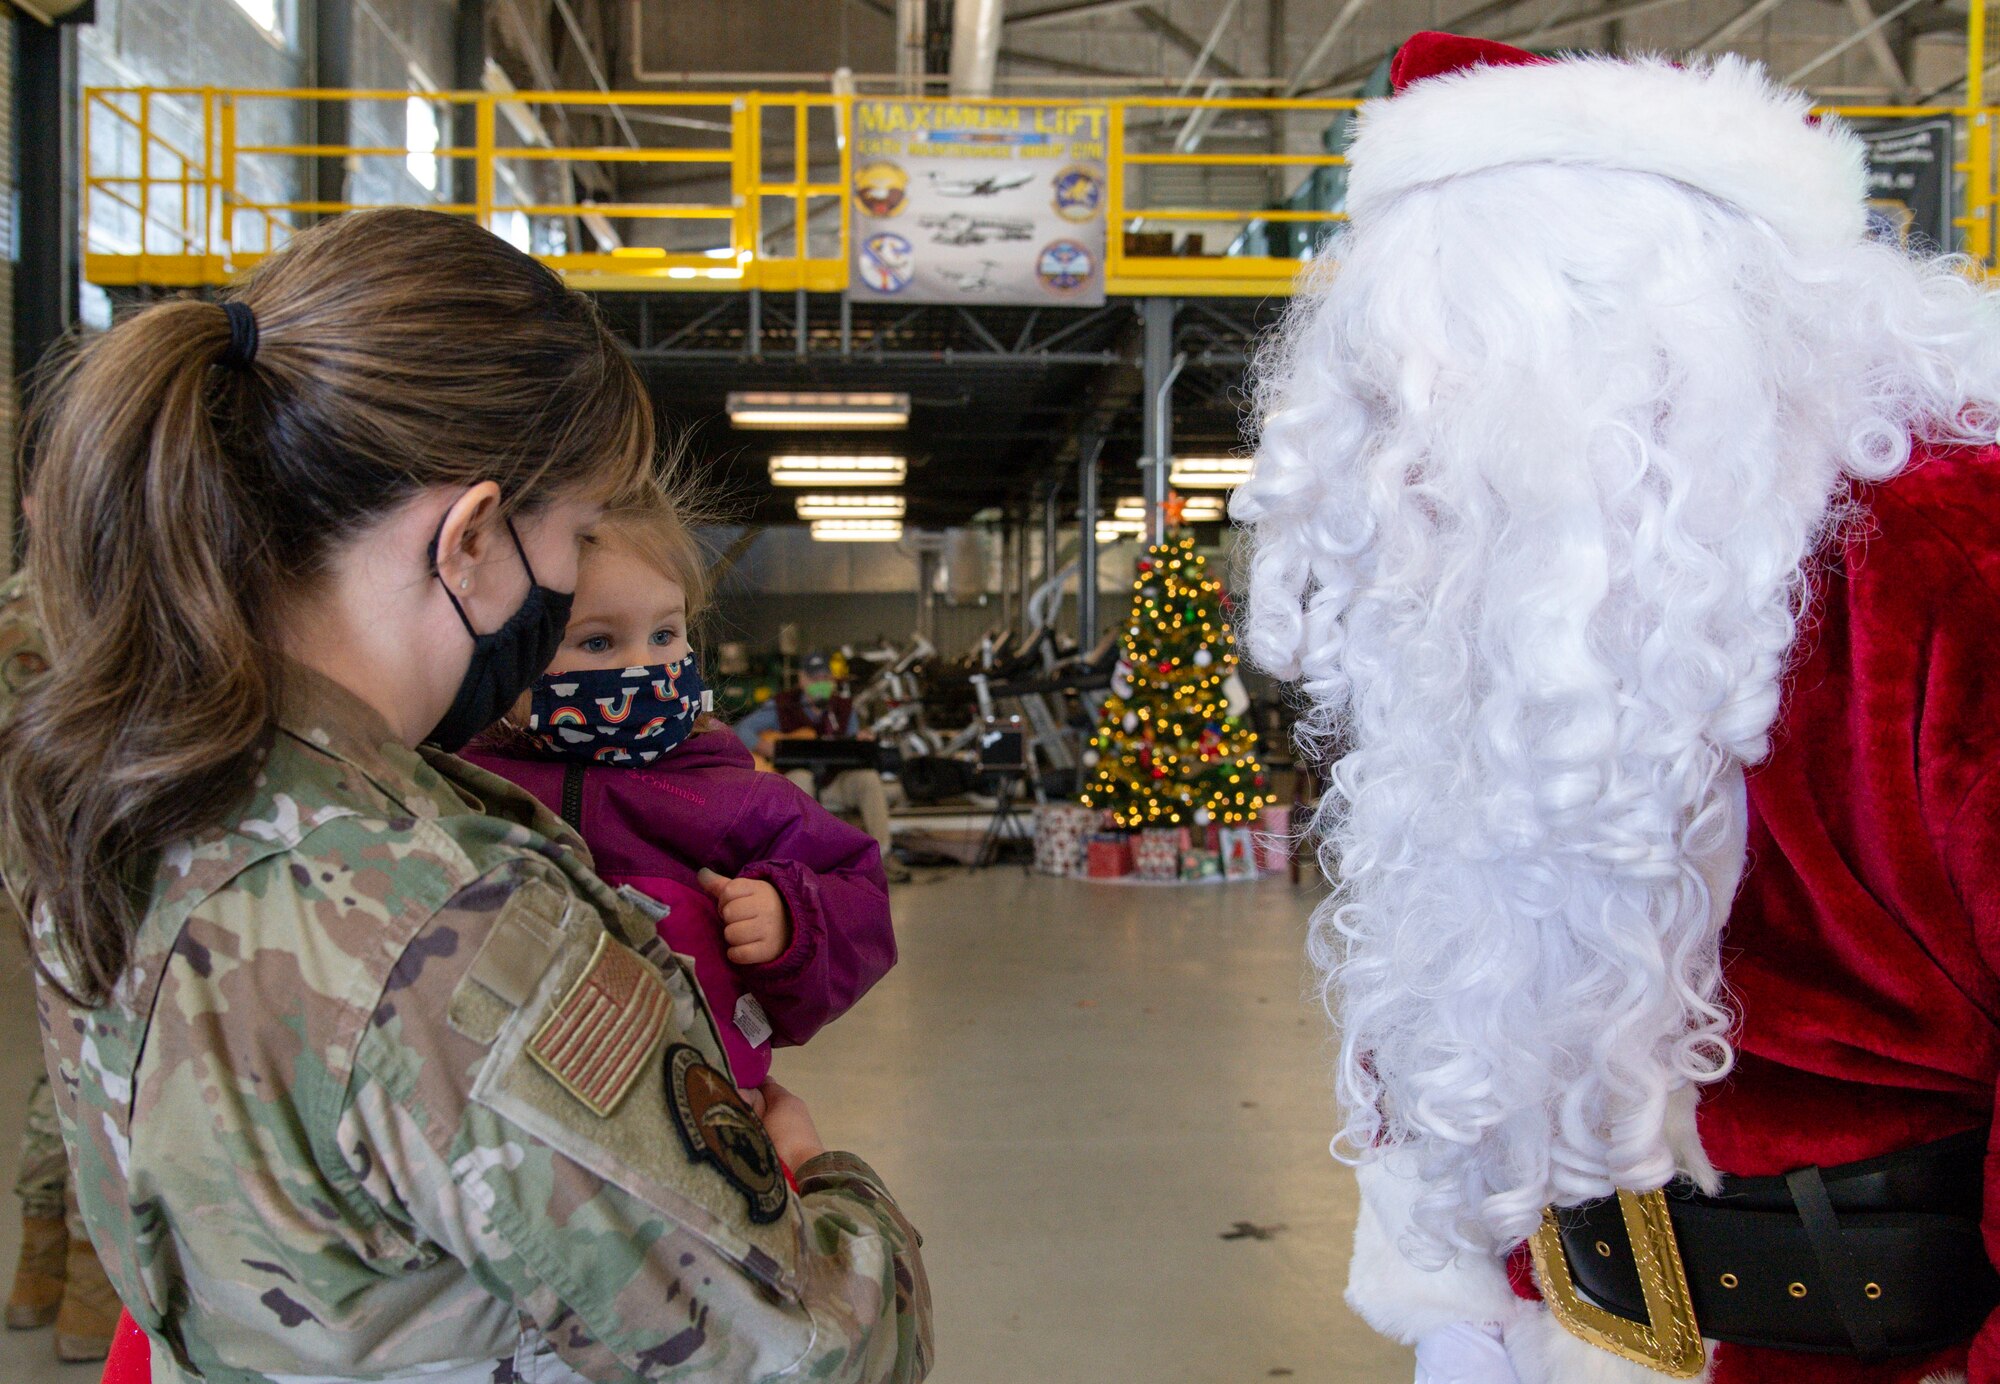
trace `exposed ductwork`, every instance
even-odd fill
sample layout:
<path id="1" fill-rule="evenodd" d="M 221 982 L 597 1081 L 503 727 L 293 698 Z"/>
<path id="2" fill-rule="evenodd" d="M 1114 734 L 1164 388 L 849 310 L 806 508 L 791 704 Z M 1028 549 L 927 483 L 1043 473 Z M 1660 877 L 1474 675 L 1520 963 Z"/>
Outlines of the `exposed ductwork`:
<path id="1" fill-rule="evenodd" d="M 906 95 L 921 95 L 924 89 L 926 37 L 926 0 L 896 0 L 897 50 L 897 74 Z"/>
<path id="2" fill-rule="evenodd" d="M 950 91 L 953 96 L 977 98 L 992 96 L 1004 19 L 1003 0 L 955 0 L 953 12 L 953 32 L 950 61 Z"/>

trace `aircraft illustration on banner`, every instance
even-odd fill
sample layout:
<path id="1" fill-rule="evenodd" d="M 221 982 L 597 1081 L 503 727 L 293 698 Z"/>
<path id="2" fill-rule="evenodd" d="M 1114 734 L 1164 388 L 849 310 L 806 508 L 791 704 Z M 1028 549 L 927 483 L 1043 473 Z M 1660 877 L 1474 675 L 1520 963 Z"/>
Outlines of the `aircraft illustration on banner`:
<path id="1" fill-rule="evenodd" d="M 1026 185 L 1035 177 L 1032 171 L 1009 176 L 991 175 L 981 178 L 945 178 L 934 172 L 926 171 L 934 189 L 939 195 L 954 197 L 986 197 Z"/>
<path id="2" fill-rule="evenodd" d="M 989 292 L 995 287 L 992 277 L 994 271 L 1000 267 L 996 262 L 982 259 L 980 271 L 976 272 L 939 267 L 935 272 L 963 294 L 979 294 Z"/>
<path id="3" fill-rule="evenodd" d="M 975 217 L 956 213 L 943 216 L 925 216 L 918 219 L 920 225 L 932 232 L 931 243 L 955 246 L 974 246 L 994 242 L 1026 241 L 1032 238 L 1034 226 L 1033 220 L 1021 218 Z"/>

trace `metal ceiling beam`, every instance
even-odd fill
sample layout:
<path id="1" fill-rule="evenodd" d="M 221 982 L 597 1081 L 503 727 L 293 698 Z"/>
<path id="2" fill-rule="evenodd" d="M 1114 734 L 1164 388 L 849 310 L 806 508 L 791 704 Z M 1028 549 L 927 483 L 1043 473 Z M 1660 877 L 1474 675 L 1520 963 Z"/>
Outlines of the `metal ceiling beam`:
<path id="1" fill-rule="evenodd" d="M 1241 0 L 1227 0 L 1209 34 L 1195 55 L 1192 65 L 1180 85 L 1177 94 L 1185 96 L 1215 56 L 1215 51 L 1224 33 L 1240 7 Z"/>
<path id="2" fill-rule="evenodd" d="M 1337 92 L 1364 82 L 1380 63 L 1392 55 L 1400 45 L 1400 39 L 1397 44 L 1388 46 L 1336 73 L 1326 81 L 1293 93 L 1297 96 L 1312 96 L 1330 92 Z M 1476 26 L 1488 20 L 1502 16 L 1522 6 L 1528 0 L 1486 0 L 1481 4 L 1440 24 L 1438 28 L 1451 33 L 1468 33 Z M 1683 0 L 1670 0 L 1679 4 Z"/>
<path id="3" fill-rule="evenodd" d="M 1186 96 L 1208 63 L 1228 26 L 1236 16 L 1242 0 L 1228 0 L 1177 91 L 1176 96 Z M 1197 107 L 1189 111 L 1184 124 L 1173 142 L 1176 152 L 1193 152 L 1199 145 L 1207 129 L 1213 122 L 1217 112 L 1212 107 Z M 1219 82 L 1211 82 L 1204 93 L 1204 99 L 1214 99 L 1222 90 Z"/>
<path id="4" fill-rule="evenodd" d="M 1176 24 L 1151 5 L 1146 5 L 1133 12 L 1139 21 L 1196 60 L 1196 71 L 1202 66 L 1200 58 L 1205 46 L 1202 41 Z M 1210 50 L 1205 64 L 1227 77 L 1235 78 L 1243 75 L 1239 69 Z"/>
<path id="5" fill-rule="evenodd" d="M 1858 27 L 1856 37 L 1865 44 L 1876 66 L 1889 81 L 1892 91 L 1899 95 L 1906 93 L 1910 85 L 1908 76 L 1883 30 L 1888 23 L 1925 0 L 1908 0 L 1878 18 L 1868 0 L 1846 0 L 1847 6 Z"/>
<path id="6" fill-rule="evenodd" d="M 1311 74 L 1333 49 L 1346 30 L 1365 8 L 1369 0 L 1345 0 L 1315 45 L 1294 70 L 1282 93 L 1286 97 L 1295 96 L 1304 89 Z"/>
<path id="7" fill-rule="evenodd" d="M 1688 50 L 1692 53 L 1702 53 L 1729 43 L 1764 19 L 1786 1 L 1784 0 L 1753 0 L 1742 11 L 1710 32 Z"/>
<path id="8" fill-rule="evenodd" d="M 1042 67 L 1055 72 L 1083 76 L 1143 80 L 1150 79 L 1153 74 L 1132 72 L 1108 68 L 1092 64 L 1004 47 L 1000 51 L 999 57 L 1007 62 Z"/>
<path id="9" fill-rule="evenodd" d="M 604 71 L 598 62 L 594 46 L 585 33 L 568 0 L 553 0 L 554 6 L 562 20 L 585 65 L 588 74 L 600 91 L 608 96 L 614 94 Z M 640 147 L 640 141 L 620 106 L 614 103 L 610 107 L 610 112 L 630 145 L 635 149 Z"/>
<path id="10" fill-rule="evenodd" d="M 1550 22 L 1497 35 L 1498 42 L 1516 42 L 1543 40 L 1578 30 L 1621 21 L 1687 2 L 1687 0 L 1627 0 L 1621 3 L 1563 17 Z"/>
<path id="11" fill-rule="evenodd" d="M 1068 3 L 1007 17 L 1005 22 L 1010 29 L 1021 30 L 1067 24 L 1071 21 L 1138 9 L 1147 4 L 1149 0 L 1077 0 L 1077 3 Z"/>

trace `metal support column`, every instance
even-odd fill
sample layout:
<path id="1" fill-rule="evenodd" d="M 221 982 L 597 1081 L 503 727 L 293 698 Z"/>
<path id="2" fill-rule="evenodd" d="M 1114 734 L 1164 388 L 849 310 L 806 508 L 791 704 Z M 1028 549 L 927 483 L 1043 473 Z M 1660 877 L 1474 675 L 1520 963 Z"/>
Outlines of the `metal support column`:
<path id="1" fill-rule="evenodd" d="M 354 16 L 351 0 L 313 0 L 312 85 L 323 90 L 354 87 L 353 42 Z M 350 105 L 342 99 L 313 102 L 313 140 L 321 146 L 350 146 Z M 314 200 L 326 203 L 346 203 L 348 159 L 341 157 L 314 158 Z"/>
<path id="2" fill-rule="evenodd" d="M 919 638 L 935 646 L 936 640 L 936 584 L 940 554 L 934 546 L 927 544 L 918 549 L 918 578 L 916 632 Z"/>
<path id="3" fill-rule="evenodd" d="M 807 290 L 802 286 L 795 290 L 794 308 L 795 312 L 795 357 L 802 361 L 807 357 L 808 347 L 809 305 Z"/>
<path id="4" fill-rule="evenodd" d="M 14 367 L 24 380 L 78 320 L 79 261 L 78 61 L 74 26 L 51 26 L 16 9 L 11 18 L 15 27 L 14 122 L 19 254 L 14 273 Z"/>
<path id="5" fill-rule="evenodd" d="M 81 247 L 78 53 L 75 23 L 92 21 L 94 13 L 88 5 L 54 27 L 15 9 L 12 16 L 15 50 L 12 165 L 18 191 L 15 203 L 17 255 L 13 276 L 12 365 L 20 404 L 31 404 L 35 370 L 78 322 Z M 9 468 L 0 481 L 6 529 L 11 538 L 9 568 L 20 556 L 18 475 Z M 32 465 L 32 457 L 19 456 L 23 474 Z M 0 440 L 16 456 L 12 435 Z"/>
<path id="6" fill-rule="evenodd" d="M 452 89 L 459 91 L 477 91 L 482 89 L 487 52 L 486 31 L 489 0 L 457 0 L 454 23 Z M 456 150 L 470 149 L 477 144 L 477 108 L 473 104 L 461 103 L 452 105 L 451 145 Z M 463 202 L 471 200 L 467 193 L 475 175 L 471 162 L 460 158 L 442 160 L 443 165 L 451 170 L 449 180 L 451 200 Z"/>
<path id="7" fill-rule="evenodd" d="M 1059 504 L 1061 485 L 1059 479 L 1052 479 L 1049 484 L 1044 503 L 1042 576 L 1044 585 L 1054 580 L 1058 571 L 1057 558 L 1060 539 L 1060 521 Z M 1052 623 L 1060 607 L 1059 594 L 1055 599 L 1056 609 L 1050 612 Z"/>
<path id="8" fill-rule="evenodd" d="M 1104 444 L 1103 434 L 1092 434 L 1081 439 L 1078 463 L 1078 510 L 1080 546 L 1077 650 L 1087 654 L 1094 646 L 1099 636 L 1098 619 L 1098 548 L 1097 537 L 1099 460 Z"/>
<path id="9" fill-rule="evenodd" d="M 1024 508 L 1013 520 L 1016 559 L 1015 580 L 1017 593 L 1015 625 L 1025 631 L 1028 605 L 1036 586 L 1035 569 L 1032 560 L 1032 544 L 1031 511 Z"/>
<path id="10" fill-rule="evenodd" d="M 1186 359 L 1173 355 L 1175 301 L 1169 297 L 1147 297 L 1143 303 L 1143 453 L 1139 460 L 1142 474 L 1147 543 L 1159 544 L 1165 533 L 1165 510 L 1172 451 L 1172 385 Z"/>
<path id="11" fill-rule="evenodd" d="M 753 288 L 748 291 L 748 322 L 746 336 L 746 347 L 748 356 L 752 359 L 762 358 L 762 338 L 761 289 Z"/>

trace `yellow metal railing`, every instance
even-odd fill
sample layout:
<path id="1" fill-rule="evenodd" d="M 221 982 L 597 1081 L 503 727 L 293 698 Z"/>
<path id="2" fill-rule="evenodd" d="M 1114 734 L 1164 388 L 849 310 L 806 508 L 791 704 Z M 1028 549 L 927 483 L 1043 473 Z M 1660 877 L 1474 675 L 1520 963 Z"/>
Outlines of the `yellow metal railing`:
<path id="1" fill-rule="evenodd" d="M 857 97 L 820 93 L 536 92 L 96 87 L 85 89 L 82 114 L 85 274 L 102 285 L 200 286 L 226 284 L 317 217 L 381 204 L 414 204 L 468 216 L 519 241 L 537 225 L 661 221 L 699 224 L 677 233 L 678 249 L 535 242 L 537 256 L 583 287 L 842 291 L 847 286 L 850 253 L 853 103 Z M 1141 228 L 1181 235 L 1290 223 L 1331 226 L 1340 211 L 1276 206 L 1288 178 L 1345 164 L 1340 154 L 1200 150 L 1187 132 L 1229 112 L 1290 113 L 1315 132 L 1361 102 L 1349 99 L 1140 97 L 1100 101 L 1008 103 L 1089 105 L 1107 110 L 1105 287 L 1113 294 L 1280 294 L 1290 292 L 1301 259 L 1268 254 L 1168 253 Z M 1968 88 L 1964 106 L 1829 107 L 1849 120 L 1950 115 L 1960 128 L 1959 215 L 1966 254 L 1991 268 L 1995 257 L 1996 180 L 1993 111 L 1984 104 L 1985 0 L 1971 0 Z M 429 103 L 444 129 L 469 108 L 472 142 L 435 148 L 434 190 L 404 178 L 412 150 L 393 142 L 314 143 L 287 135 L 306 128 L 314 103 L 341 103 L 355 128 L 386 127 L 401 133 L 411 101 Z M 1193 206 L 1155 199 L 1154 170 L 1265 170 L 1263 205 L 1224 205 L 1212 191 Z M 655 200 L 601 201 L 576 196 L 566 166 L 650 164 L 670 187 Z M 640 120 L 659 142 L 584 145 L 561 142 L 571 118 L 616 109 L 623 129 Z M 326 160 L 339 160 L 352 201 L 301 196 Z M 548 192 L 551 181 L 571 183 L 567 196 Z"/>
<path id="2" fill-rule="evenodd" d="M 1204 98 L 1129 98 L 1110 102 L 1107 167 L 1107 289 L 1114 293 L 1209 294 L 1288 292 L 1302 261 L 1296 258 L 1243 255 L 1189 257 L 1129 253 L 1125 234 L 1141 221 L 1229 225 L 1296 222 L 1326 224 L 1345 219 L 1344 213 L 1324 210 L 1273 208 L 1151 206 L 1135 204 L 1132 170 L 1154 168 L 1245 168 L 1262 169 L 1338 167 L 1346 163 L 1344 155 L 1255 152 L 1205 153 L 1178 150 L 1146 152 L 1129 148 L 1134 114 L 1154 111 L 1164 117 L 1185 116 L 1190 126 L 1210 112 L 1249 111 L 1312 113 L 1321 124 L 1362 104 L 1356 99 Z"/>
<path id="3" fill-rule="evenodd" d="M 848 285 L 851 198 L 851 96 L 818 93 L 488 92 L 93 86 L 83 98 L 85 273 L 103 285 L 219 286 L 246 270 L 313 218 L 370 205 L 413 204 L 472 217 L 503 234 L 548 219 L 709 223 L 714 233 L 680 232 L 699 248 L 537 246 L 537 256 L 584 287 L 840 291 Z M 1338 166 L 1340 155 L 1128 149 L 1145 125 L 1240 111 L 1295 111 L 1321 123 L 1360 103 L 1348 100 L 1143 98 L 1079 103 L 1108 108 L 1106 276 L 1111 293 L 1286 293 L 1301 261 L 1286 257 L 1127 253 L 1125 231 L 1139 225 L 1188 229 L 1339 220 L 1339 213 L 1254 206 L 1157 206 L 1144 199 L 1146 171 L 1163 168 L 1296 170 Z M 436 190 L 402 182 L 397 168 L 413 151 L 390 141 L 319 143 L 278 133 L 303 129 L 315 103 L 342 102 L 354 127 L 385 124 L 398 131 L 411 101 L 429 103 L 447 129 L 455 112 L 471 110 L 472 141 L 435 148 Z M 650 164 L 666 178 L 687 174 L 679 200 L 607 201 L 534 193 L 535 167 Z M 654 132 L 644 146 L 564 143 L 553 132 L 577 114 L 601 115 L 612 108 Z M 326 200 L 300 194 L 326 159 L 341 163 L 352 200 Z"/>

